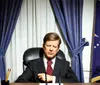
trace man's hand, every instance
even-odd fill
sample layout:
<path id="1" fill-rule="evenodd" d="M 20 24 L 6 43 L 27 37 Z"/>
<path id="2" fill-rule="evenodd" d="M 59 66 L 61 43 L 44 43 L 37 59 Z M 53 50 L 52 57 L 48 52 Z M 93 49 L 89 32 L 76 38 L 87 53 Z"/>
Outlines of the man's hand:
<path id="1" fill-rule="evenodd" d="M 42 80 L 42 81 L 46 81 L 45 74 L 46 73 L 39 73 L 38 76 L 38 78 Z M 52 82 L 53 80 L 53 76 L 46 74 L 47 78 L 47 82 Z"/>

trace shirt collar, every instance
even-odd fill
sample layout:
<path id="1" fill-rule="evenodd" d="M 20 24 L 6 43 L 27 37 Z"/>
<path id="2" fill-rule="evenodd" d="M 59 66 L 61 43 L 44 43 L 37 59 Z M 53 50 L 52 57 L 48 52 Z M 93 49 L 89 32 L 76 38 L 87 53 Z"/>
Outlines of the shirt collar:
<path id="1" fill-rule="evenodd" d="M 43 55 L 43 59 L 46 64 L 48 60 L 47 59 L 45 56 L 46 55 Z M 56 59 L 56 55 L 52 60 L 51 58 L 52 63 L 54 64 Z"/>

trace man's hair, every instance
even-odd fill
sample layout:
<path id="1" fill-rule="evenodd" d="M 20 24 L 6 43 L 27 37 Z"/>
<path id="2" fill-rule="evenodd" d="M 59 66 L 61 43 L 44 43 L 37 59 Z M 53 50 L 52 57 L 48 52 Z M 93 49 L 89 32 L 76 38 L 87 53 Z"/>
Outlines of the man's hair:
<path id="1" fill-rule="evenodd" d="M 61 40 L 58 34 L 53 32 L 49 32 L 51 33 L 47 33 L 44 37 L 43 42 L 44 45 L 46 42 L 47 41 L 52 41 L 59 40 L 59 47 L 61 43 Z"/>

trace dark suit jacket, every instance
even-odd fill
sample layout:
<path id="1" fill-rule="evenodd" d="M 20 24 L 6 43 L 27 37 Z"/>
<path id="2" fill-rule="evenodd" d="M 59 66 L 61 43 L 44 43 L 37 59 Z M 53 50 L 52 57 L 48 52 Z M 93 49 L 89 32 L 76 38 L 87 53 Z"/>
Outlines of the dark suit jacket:
<path id="1" fill-rule="evenodd" d="M 56 58 L 56 60 L 54 68 L 53 75 L 56 76 L 56 83 L 59 83 L 60 80 L 63 84 L 64 83 L 70 82 L 71 83 L 78 82 L 78 80 L 75 74 L 69 65 L 69 63 L 70 62 L 66 61 Z M 44 81 L 42 81 L 37 78 L 37 74 L 40 73 L 45 73 L 45 69 L 43 59 L 42 58 L 38 58 L 40 59 L 33 60 L 30 62 L 29 62 L 28 66 L 21 76 L 19 76 L 17 80 L 14 82 L 31 82 L 29 81 L 34 82 L 38 82 L 36 83 L 41 82 L 41 83 Z"/>

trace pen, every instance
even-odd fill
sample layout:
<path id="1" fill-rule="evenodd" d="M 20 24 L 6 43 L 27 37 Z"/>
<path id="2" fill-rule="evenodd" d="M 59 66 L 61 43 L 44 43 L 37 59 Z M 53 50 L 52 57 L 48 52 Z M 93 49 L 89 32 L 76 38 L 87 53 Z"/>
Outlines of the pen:
<path id="1" fill-rule="evenodd" d="M 5 80 L 7 83 L 11 70 L 11 69 L 8 69 L 6 76 L 6 80 Z"/>

